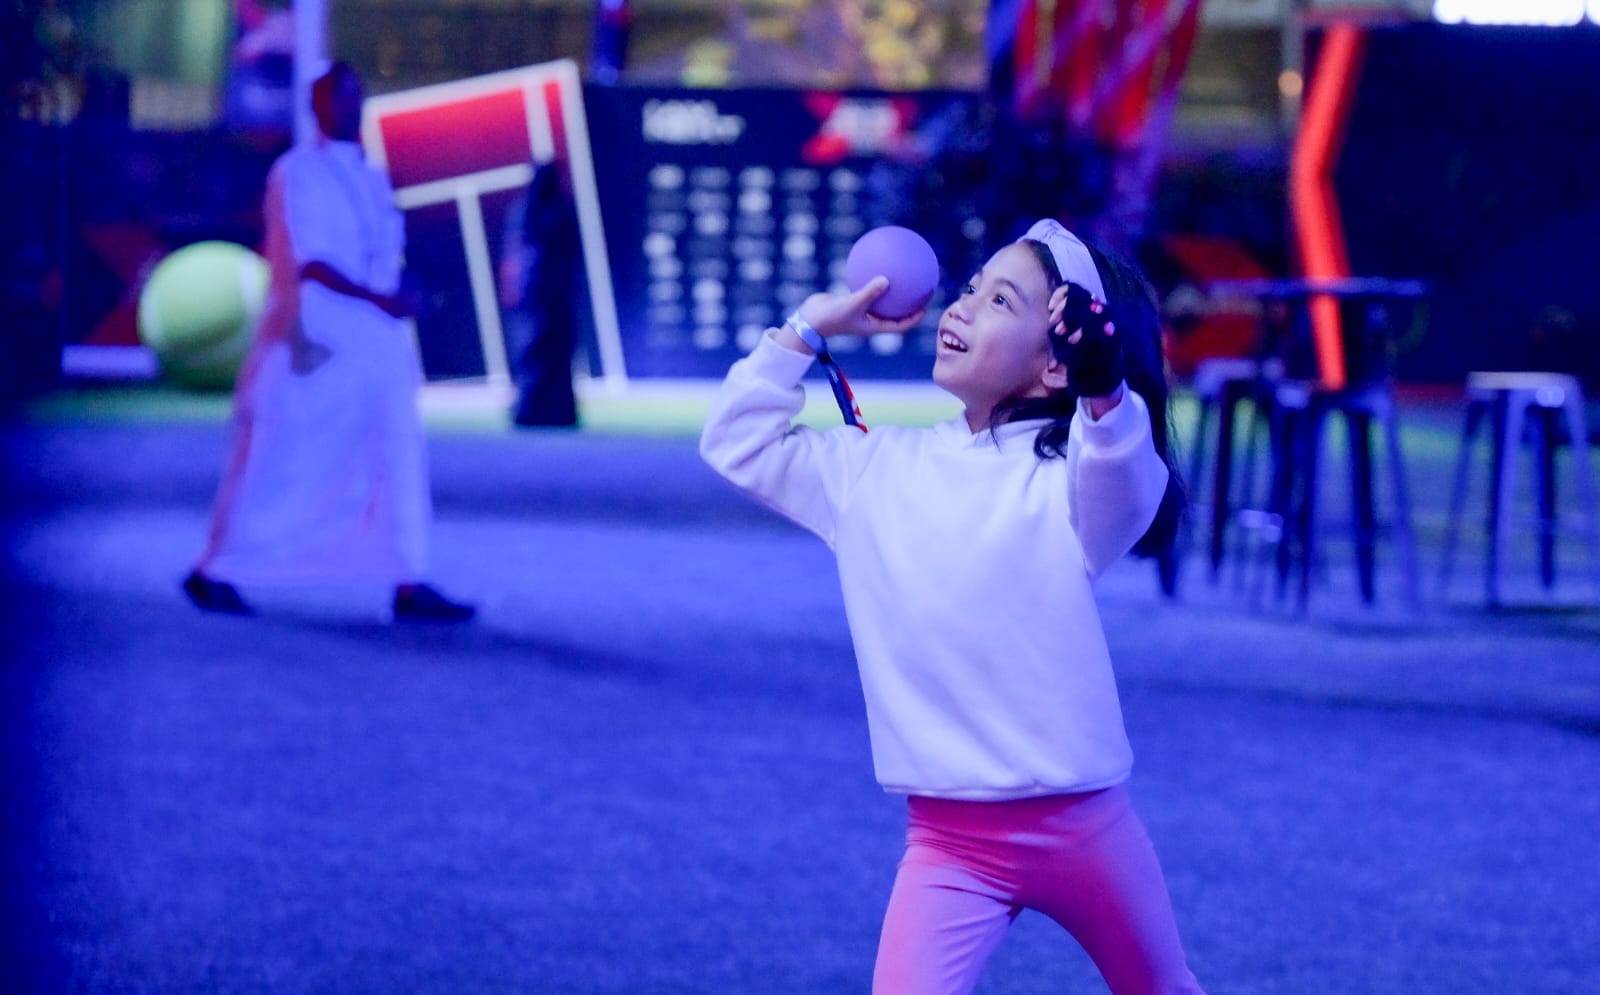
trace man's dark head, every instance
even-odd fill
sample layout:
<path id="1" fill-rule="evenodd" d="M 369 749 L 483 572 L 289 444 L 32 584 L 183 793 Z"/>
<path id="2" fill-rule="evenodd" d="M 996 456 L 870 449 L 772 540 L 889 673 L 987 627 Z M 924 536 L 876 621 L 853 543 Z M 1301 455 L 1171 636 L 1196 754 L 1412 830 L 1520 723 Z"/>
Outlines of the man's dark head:
<path id="1" fill-rule="evenodd" d="M 361 111 L 364 95 L 360 77 L 350 64 L 342 61 L 333 64 L 328 71 L 313 82 L 311 92 L 312 110 L 322 133 L 332 139 L 350 141 L 358 139 L 361 120 Z"/>

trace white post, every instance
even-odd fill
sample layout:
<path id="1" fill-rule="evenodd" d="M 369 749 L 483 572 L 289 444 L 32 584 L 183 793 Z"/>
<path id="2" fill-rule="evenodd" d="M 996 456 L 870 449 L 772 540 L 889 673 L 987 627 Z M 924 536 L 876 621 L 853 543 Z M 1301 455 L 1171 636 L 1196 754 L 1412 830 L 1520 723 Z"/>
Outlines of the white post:
<path id="1" fill-rule="evenodd" d="M 327 12 L 328 0 L 293 0 L 294 32 L 294 134 L 297 142 L 309 141 L 315 137 L 317 130 L 310 106 L 310 92 L 312 82 L 322 69 L 328 57 L 327 37 Z"/>

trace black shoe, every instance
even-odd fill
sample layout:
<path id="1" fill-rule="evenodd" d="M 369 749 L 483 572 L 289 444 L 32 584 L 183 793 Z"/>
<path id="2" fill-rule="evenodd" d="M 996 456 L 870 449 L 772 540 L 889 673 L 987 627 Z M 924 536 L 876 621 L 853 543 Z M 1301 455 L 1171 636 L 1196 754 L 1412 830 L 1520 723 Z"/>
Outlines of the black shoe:
<path id="1" fill-rule="evenodd" d="M 252 610 L 239 594 L 233 585 L 208 578 L 195 569 L 182 582 L 182 590 L 196 606 L 205 611 L 224 614 L 243 615 L 253 614 Z"/>
<path id="2" fill-rule="evenodd" d="M 465 622 L 475 617 L 476 609 L 471 605 L 452 601 L 427 584 L 418 584 L 396 590 L 393 605 L 393 617 L 397 621 L 442 622 Z"/>

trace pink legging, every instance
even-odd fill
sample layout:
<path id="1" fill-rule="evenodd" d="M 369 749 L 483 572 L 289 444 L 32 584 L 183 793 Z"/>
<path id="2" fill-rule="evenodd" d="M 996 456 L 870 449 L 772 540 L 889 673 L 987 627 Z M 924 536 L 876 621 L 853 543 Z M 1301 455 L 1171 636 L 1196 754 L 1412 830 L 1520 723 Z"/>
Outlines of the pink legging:
<path id="1" fill-rule="evenodd" d="M 1186 964 L 1165 883 L 1153 846 L 1123 787 L 1099 791 L 998 802 L 960 801 L 911 796 L 906 853 L 900 865 L 883 925 L 873 982 L 874 995 L 953 995 L 972 992 L 984 965 L 1010 925 L 1025 907 L 1041 911 L 1065 928 L 1090 955 L 1114 995 L 1197 993 L 1203 991 Z"/>

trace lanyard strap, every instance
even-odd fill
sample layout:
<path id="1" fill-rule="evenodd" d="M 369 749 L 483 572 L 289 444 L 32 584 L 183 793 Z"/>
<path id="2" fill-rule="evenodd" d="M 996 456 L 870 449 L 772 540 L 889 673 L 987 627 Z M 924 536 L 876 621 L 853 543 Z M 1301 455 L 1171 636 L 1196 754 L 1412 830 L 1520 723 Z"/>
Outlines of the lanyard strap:
<path id="1" fill-rule="evenodd" d="M 825 350 L 818 354 L 818 359 L 828 379 L 845 424 L 857 427 L 863 432 L 868 432 L 868 427 L 863 420 L 859 407 L 843 371 L 833 359 L 830 353 Z"/>
<path id="2" fill-rule="evenodd" d="M 868 431 L 847 379 L 827 348 L 825 339 L 797 311 L 788 317 L 786 322 L 815 354 L 825 373 L 845 423 L 858 428 L 864 432 Z"/>

